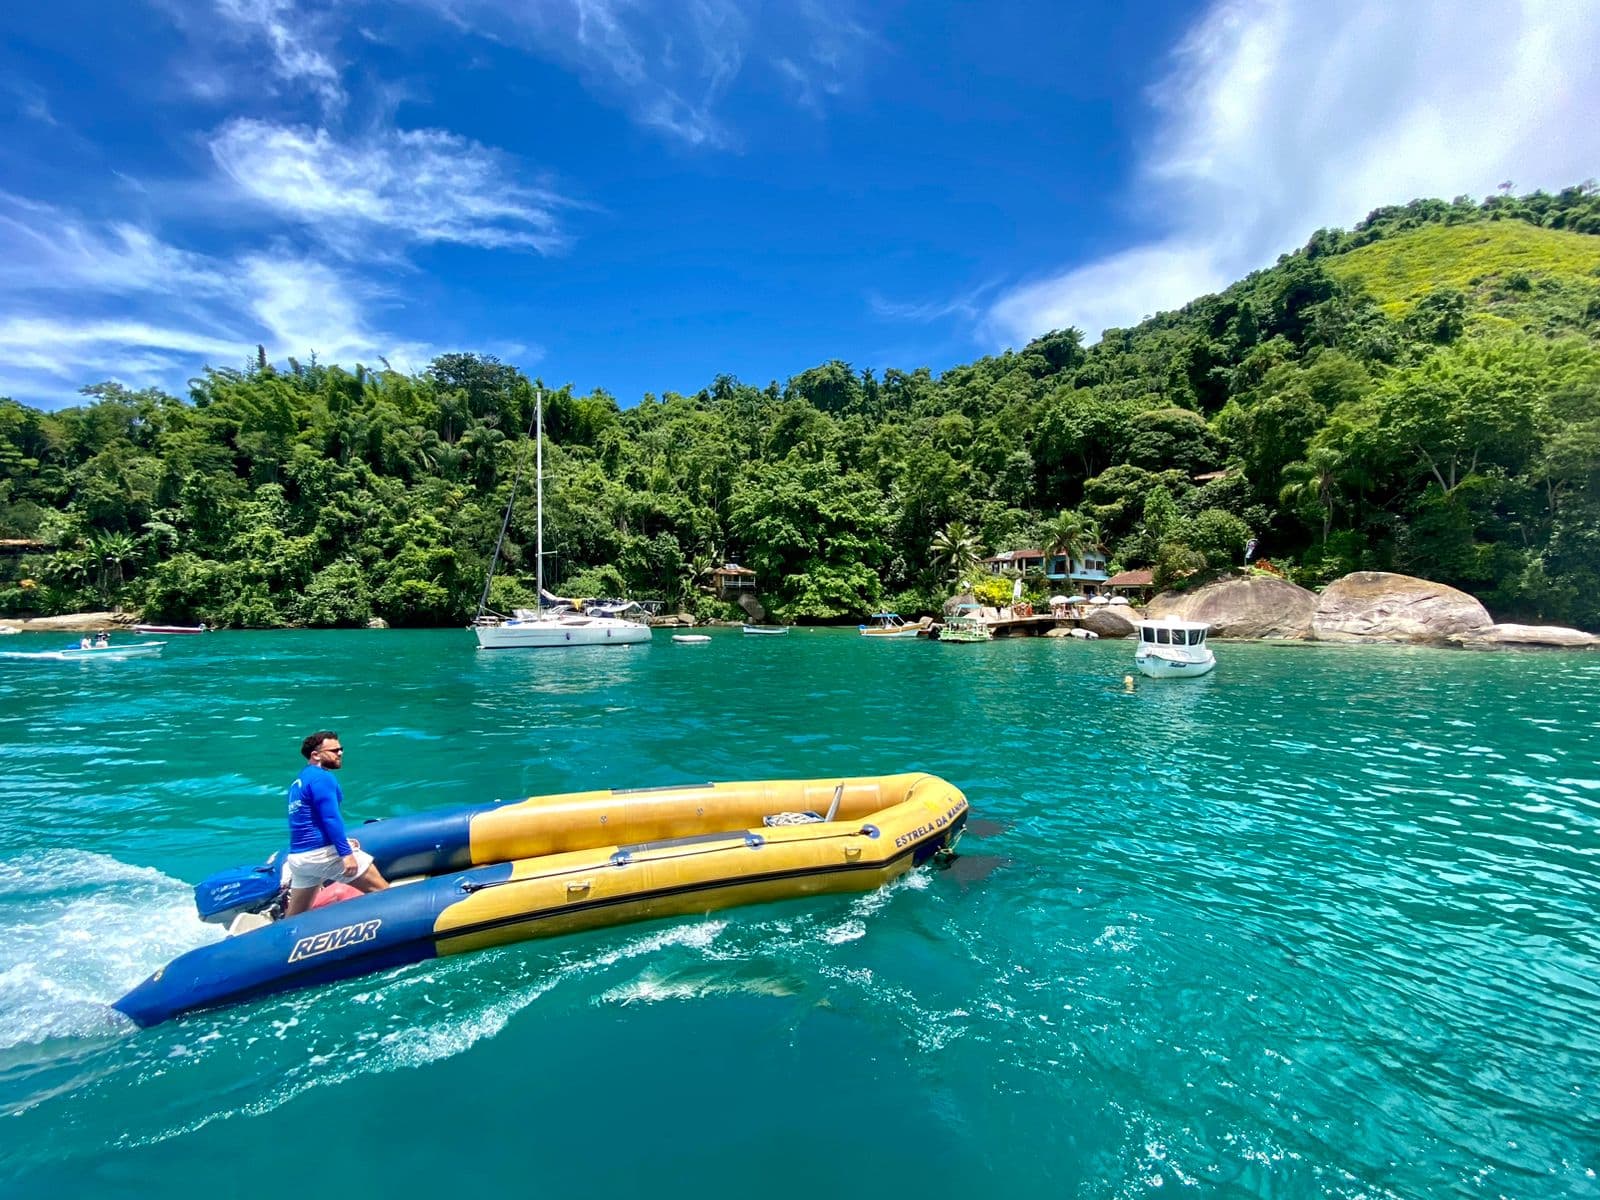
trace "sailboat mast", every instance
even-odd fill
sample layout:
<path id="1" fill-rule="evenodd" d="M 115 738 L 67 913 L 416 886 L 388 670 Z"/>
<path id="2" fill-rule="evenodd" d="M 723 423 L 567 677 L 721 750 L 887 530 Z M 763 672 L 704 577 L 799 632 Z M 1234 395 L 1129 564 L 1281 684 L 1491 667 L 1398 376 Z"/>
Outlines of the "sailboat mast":
<path id="1" fill-rule="evenodd" d="M 495 571 L 511 519 L 518 489 L 520 484 L 520 477 L 524 459 L 517 453 L 516 464 L 507 504 L 500 529 L 486 574 L 485 582 L 474 624 L 482 620 L 487 610 L 489 596 Z M 529 432 L 534 432 L 532 423 Z M 541 505 L 541 526 L 542 524 L 542 503 Z"/>
<path id="2" fill-rule="evenodd" d="M 542 389 L 536 393 L 536 426 L 537 430 L 536 447 L 536 571 L 538 607 L 541 611 L 544 604 L 543 571 L 542 499 Z"/>

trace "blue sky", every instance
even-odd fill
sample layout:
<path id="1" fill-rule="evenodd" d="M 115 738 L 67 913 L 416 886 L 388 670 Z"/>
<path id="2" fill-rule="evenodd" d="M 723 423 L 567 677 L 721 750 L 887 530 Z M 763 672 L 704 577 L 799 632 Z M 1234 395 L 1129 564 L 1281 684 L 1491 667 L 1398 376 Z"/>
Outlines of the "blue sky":
<path id="1" fill-rule="evenodd" d="M 942 370 L 1070 323 L 1095 335 L 1219 287 L 1302 243 L 1319 224 L 1350 225 L 1374 206 L 1414 197 L 1562 186 L 1600 173 L 1600 4 L 1252 0 L 989 4 L 602 0 L 117 0 L 54 0 L 0 16 L 0 394 L 49 408 L 77 401 L 77 387 L 110 378 L 179 391 L 202 364 L 242 365 L 260 342 L 271 356 L 419 368 L 442 350 L 491 352 L 552 383 L 606 389 L 628 406 L 646 392 L 695 391 L 723 372 L 762 386 L 834 357 L 858 367 Z"/>

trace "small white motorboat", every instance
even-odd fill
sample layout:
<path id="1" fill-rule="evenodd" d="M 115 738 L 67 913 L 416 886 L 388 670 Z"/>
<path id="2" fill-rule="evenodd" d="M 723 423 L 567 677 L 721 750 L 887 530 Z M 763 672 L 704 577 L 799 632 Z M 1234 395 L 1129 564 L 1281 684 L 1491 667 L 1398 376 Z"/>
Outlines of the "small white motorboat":
<path id="1" fill-rule="evenodd" d="M 1079 627 L 1069 630 L 1069 636 L 1076 639 L 1085 640 L 1097 640 L 1100 635 L 1093 631 Z"/>
<path id="2" fill-rule="evenodd" d="M 1181 620 L 1169 617 L 1162 620 L 1145 620 L 1134 623 L 1139 635 L 1139 643 L 1135 653 L 1135 667 L 1149 678 L 1195 677 L 1209 673 L 1216 665 L 1214 656 L 1206 641 L 1209 623 Z"/>
<path id="3" fill-rule="evenodd" d="M 23 659 L 45 661 L 120 661 L 133 658 L 155 657 L 161 655 L 165 641 L 156 641 L 116 645 L 93 646 L 86 648 L 79 646 L 43 651 L 12 651 L 0 652 L 0 657 L 11 659 Z"/>
<path id="4" fill-rule="evenodd" d="M 709 643 L 712 639 L 708 635 L 696 634 L 675 634 L 670 638 L 674 643 L 692 645 Z"/>
<path id="5" fill-rule="evenodd" d="M 203 622 L 196 626 L 183 626 L 139 623 L 132 626 L 133 631 L 142 634 L 153 634 L 176 635 L 202 634 L 209 631 L 208 626 Z"/>
<path id="6" fill-rule="evenodd" d="M 745 624 L 742 628 L 745 635 L 762 635 L 766 636 L 785 635 L 788 631 L 788 626 L 765 626 Z"/>
<path id="7" fill-rule="evenodd" d="M 919 626 L 907 624 L 898 613 L 889 612 L 873 613 L 870 625 L 858 626 L 860 635 L 875 639 L 908 639 L 918 637 L 921 632 Z"/>

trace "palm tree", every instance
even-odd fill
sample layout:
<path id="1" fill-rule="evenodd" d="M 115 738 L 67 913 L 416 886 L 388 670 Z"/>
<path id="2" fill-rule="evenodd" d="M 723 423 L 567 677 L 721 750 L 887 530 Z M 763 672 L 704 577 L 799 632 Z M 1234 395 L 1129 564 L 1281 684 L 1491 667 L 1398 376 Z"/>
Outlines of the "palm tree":
<path id="1" fill-rule="evenodd" d="M 116 574 L 116 586 L 120 591 L 125 579 L 124 567 L 136 556 L 137 546 L 132 536 L 126 533 L 113 533 L 101 537 L 94 543 L 94 551 L 104 566 L 114 569 Z M 103 576 L 102 585 L 109 593 L 110 589 Z"/>
<path id="2" fill-rule="evenodd" d="M 1060 554 L 1067 557 L 1069 578 L 1073 560 L 1081 562 L 1086 551 L 1099 548 L 1099 529 L 1094 521 L 1076 512 L 1062 510 L 1056 518 L 1046 521 L 1041 529 L 1043 548 L 1048 559 Z"/>
<path id="3" fill-rule="evenodd" d="M 1330 447 L 1319 446 L 1311 448 L 1304 461 L 1292 463 L 1285 467 L 1283 473 L 1287 481 L 1280 490 L 1279 499 L 1286 506 L 1297 509 L 1316 508 L 1322 514 L 1322 543 L 1326 543 L 1330 534 L 1338 489 L 1343 480 L 1344 466 L 1342 456 Z"/>
<path id="4" fill-rule="evenodd" d="M 69 586 L 86 584 L 95 567 L 95 559 L 87 552 L 79 548 L 68 547 L 57 550 L 50 555 L 45 570 L 47 577 L 60 581 Z"/>
<path id="5" fill-rule="evenodd" d="M 980 540 L 962 521 L 952 521 L 942 530 L 935 533 L 931 539 L 930 550 L 934 564 L 946 568 L 954 579 L 958 581 L 977 567 L 981 559 L 982 547 Z"/>
<path id="6" fill-rule="evenodd" d="M 693 598 L 703 590 L 704 582 L 718 566 L 720 560 L 717 552 L 714 548 L 709 551 L 704 551 L 684 563 L 679 579 L 680 606 L 688 607 L 692 604 Z"/>

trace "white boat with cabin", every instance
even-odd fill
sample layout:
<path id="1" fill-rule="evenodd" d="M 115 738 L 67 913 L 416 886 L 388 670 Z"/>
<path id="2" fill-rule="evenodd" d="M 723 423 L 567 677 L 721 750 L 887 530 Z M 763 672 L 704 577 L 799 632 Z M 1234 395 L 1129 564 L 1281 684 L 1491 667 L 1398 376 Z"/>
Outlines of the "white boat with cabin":
<path id="1" fill-rule="evenodd" d="M 644 611 L 631 602 L 607 602 L 586 612 L 566 604 L 550 610 L 544 606 L 542 506 L 542 390 L 535 400 L 537 518 L 536 576 L 540 607 L 536 609 L 514 609 L 509 619 L 488 611 L 489 592 L 500 550 L 510 521 L 520 475 L 520 463 L 487 575 L 478 611 L 472 627 L 481 649 L 541 648 L 648 643 L 653 633 L 645 622 L 618 614 Z"/>
<path id="2" fill-rule="evenodd" d="M 1139 640 L 1135 655 L 1135 665 L 1140 672 L 1149 678 L 1195 677 L 1209 673 L 1216 665 L 1215 658 L 1206 640 L 1210 625 L 1204 622 L 1188 621 L 1170 617 L 1160 620 L 1143 620 L 1134 622 Z"/>

